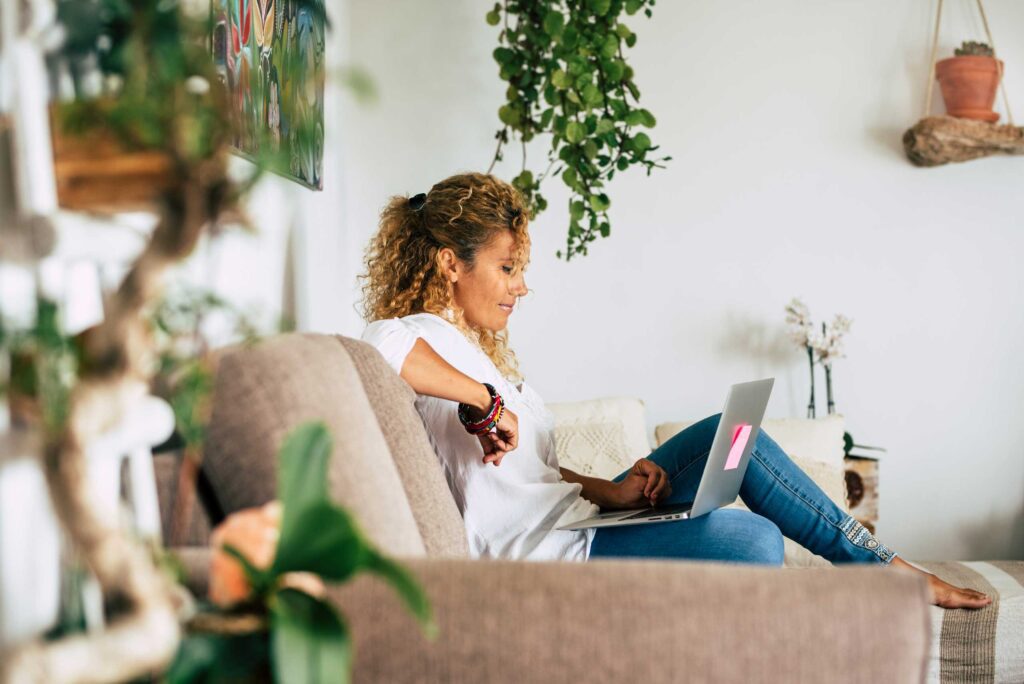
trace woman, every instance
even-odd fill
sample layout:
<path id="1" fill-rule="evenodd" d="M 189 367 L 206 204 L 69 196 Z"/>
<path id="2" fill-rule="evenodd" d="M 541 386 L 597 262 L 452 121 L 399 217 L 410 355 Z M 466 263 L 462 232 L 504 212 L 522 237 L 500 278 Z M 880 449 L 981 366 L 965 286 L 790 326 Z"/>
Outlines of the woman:
<path id="1" fill-rule="evenodd" d="M 539 396 L 521 378 L 505 330 L 518 298 L 528 293 L 523 275 L 529 261 L 528 215 L 516 189 L 489 175 L 463 174 L 441 181 L 425 194 L 393 198 L 382 213 L 379 232 L 368 247 L 363 310 L 369 323 L 364 336 L 418 394 L 416 403 L 463 518 L 472 555 L 479 557 L 537 560 L 585 560 L 601 557 L 664 557 L 782 565 L 783 534 L 831 561 L 891 565 L 923 573 L 900 558 L 830 500 L 763 431 L 759 435 L 739 494 L 750 510 L 720 509 L 694 519 L 668 523 L 566 531 L 554 528 L 604 510 L 693 501 L 719 417 L 714 415 L 680 433 L 612 481 L 585 476 L 558 466 L 552 438 L 553 419 Z M 981 592 L 958 588 L 927 574 L 936 606 L 981 608 L 992 600 Z"/>

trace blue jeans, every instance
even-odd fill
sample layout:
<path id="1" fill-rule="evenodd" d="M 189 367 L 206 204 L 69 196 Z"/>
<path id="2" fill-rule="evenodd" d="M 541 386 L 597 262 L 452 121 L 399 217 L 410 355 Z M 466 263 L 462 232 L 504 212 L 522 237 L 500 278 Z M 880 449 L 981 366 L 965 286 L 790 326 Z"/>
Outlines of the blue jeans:
<path id="1" fill-rule="evenodd" d="M 590 551 L 590 558 L 607 557 L 671 558 L 778 565 L 783 563 L 783 535 L 834 563 L 868 563 L 889 564 L 896 555 L 830 499 L 787 455 L 768 435 L 761 431 L 758 436 L 740 490 L 740 497 L 750 510 L 720 509 L 693 519 L 597 529 Z M 660 503 L 682 503 L 694 500 L 720 418 L 720 414 L 704 419 L 671 438 L 648 457 L 667 472 L 673 494 Z M 619 482 L 627 476 L 627 470 L 612 481 Z"/>

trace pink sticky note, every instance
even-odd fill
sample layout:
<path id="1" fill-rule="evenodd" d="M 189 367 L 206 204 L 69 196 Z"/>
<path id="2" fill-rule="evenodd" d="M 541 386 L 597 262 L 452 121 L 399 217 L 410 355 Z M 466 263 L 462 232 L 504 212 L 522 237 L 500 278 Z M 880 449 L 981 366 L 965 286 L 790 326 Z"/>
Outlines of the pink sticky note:
<path id="1" fill-rule="evenodd" d="M 724 470 L 729 470 L 737 468 L 739 464 L 746 445 L 749 439 L 752 429 L 752 425 L 738 425 L 732 440 L 732 444 L 728 455 Z"/>

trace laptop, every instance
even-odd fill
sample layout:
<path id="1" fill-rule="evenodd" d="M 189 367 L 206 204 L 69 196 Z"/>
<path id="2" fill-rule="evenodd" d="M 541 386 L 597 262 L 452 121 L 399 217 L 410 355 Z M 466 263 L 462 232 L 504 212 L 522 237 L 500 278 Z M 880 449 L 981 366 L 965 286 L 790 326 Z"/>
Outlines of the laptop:
<path id="1" fill-rule="evenodd" d="M 643 524 L 695 518 L 736 501 L 774 382 L 774 378 L 732 385 L 730 389 L 695 498 L 692 502 L 672 504 L 638 509 L 610 511 L 557 527 L 561 530 L 575 530 L 588 528 Z"/>

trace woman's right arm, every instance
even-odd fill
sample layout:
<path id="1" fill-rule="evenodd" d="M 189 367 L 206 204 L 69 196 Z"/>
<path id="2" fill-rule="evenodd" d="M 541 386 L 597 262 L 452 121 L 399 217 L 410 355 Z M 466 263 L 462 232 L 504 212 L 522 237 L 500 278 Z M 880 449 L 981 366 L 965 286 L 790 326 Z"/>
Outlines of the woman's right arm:
<path id="1" fill-rule="evenodd" d="M 422 338 L 418 338 L 402 364 L 400 375 L 417 393 L 467 404 L 482 412 L 490 408 L 491 402 L 489 392 L 485 386 L 453 367 L 442 357 Z"/>
<path id="2" fill-rule="evenodd" d="M 401 364 L 400 375 L 418 394 L 431 396 L 467 404 L 475 408 L 481 418 L 491 408 L 490 392 L 484 385 L 458 370 L 437 353 L 422 337 L 418 337 Z M 494 431 L 478 436 L 484 453 L 483 462 L 498 466 L 506 453 L 515 449 L 518 443 L 518 420 L 516 415 L 506 407 Z"/>

